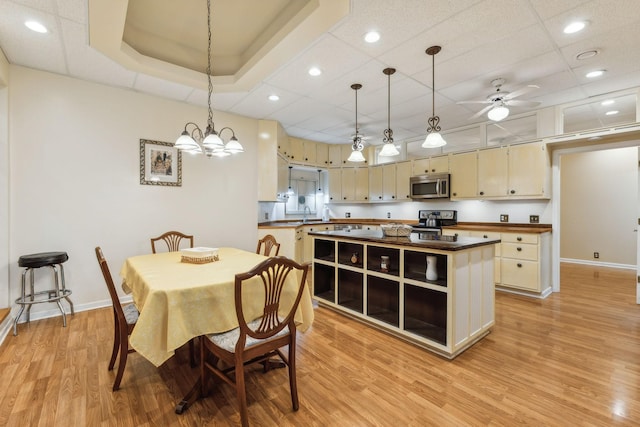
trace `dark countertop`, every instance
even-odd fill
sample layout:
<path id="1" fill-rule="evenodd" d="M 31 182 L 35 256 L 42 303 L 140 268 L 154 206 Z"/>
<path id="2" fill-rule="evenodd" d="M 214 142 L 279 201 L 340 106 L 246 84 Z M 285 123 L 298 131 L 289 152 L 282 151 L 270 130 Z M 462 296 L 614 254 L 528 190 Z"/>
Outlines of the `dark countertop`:
<path id="1" fill-rule="evenodd" d="M 453 230 L 484 231 L 491 232 L 514 232 L 540 234 L 553 231 L 551 224 L 529 224 L 507 223 L 486 223 L 458 222 L 458 224 L 454 226 L 446 226 L 442 229 Z"/>
<path id="2" fill-rule="evenodd" d="M 392 223 L 413 224 L 417 223 L 417 220 L 383 219 L 359 218 L 345 219 L 335 219 L 335 218 L 328 221 L 323 221 L 320 219 L 308 219 L 305 224 L 301 219 L 283 220 L 263 222 L 258 223 L 258 228 L 295 228 L 303 226 L 307 226 L 338 225 L 336 224 L 345 225 L 353 224 L 372 225 L 376 225 Z"/>
<path id="3" fill-rule="evenodd" d="M 362 230 L 352 230 L 350 231 L 325 231 L 311 232 L 308 234 L 319 237 L 337 238 L 393 245 L 416 247 L 426 249 L 434 249 L 448 251 L 457 251 L 485 245 L 500 243 L 500 239 L 485 239 L 469 237 L 440 236 L 436 236 L 432 239 L 419 239 L 420 233 L 412 233 L 407 237 L 387 237 L 383 235 L 382 231 Z"/>

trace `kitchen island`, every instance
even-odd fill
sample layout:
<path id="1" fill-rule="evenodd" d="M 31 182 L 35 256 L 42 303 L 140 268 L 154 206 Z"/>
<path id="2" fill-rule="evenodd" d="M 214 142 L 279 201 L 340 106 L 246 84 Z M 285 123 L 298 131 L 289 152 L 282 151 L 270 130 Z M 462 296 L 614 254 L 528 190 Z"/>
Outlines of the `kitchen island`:
<path id="1" fill-rule="evenodd" d="M 495 246 L 501 240 L 495 240 L 453 236 L 426 236 L 415 232 L 407 237 L 387 237 L 380 231 L 352 230 L 348 231 L 321 231 L 308 233 L 313 237 L 313 295 L 319 304 L 364 322 L 447 358 L 452 359 L 489 333 L 494 323 L 494 266 Z"/>

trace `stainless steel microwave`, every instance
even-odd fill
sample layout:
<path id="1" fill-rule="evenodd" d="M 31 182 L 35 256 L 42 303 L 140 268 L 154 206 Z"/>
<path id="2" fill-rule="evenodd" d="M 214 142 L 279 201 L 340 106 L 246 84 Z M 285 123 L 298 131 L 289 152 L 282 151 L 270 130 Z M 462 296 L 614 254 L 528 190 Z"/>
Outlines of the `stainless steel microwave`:
<path id="1" fill-rule="evenodd" d="M 431 174 L 426 175 L 414 176 L 410 178 L 410 197 L 413 199 L 450 198 L 450 174 Z"/>

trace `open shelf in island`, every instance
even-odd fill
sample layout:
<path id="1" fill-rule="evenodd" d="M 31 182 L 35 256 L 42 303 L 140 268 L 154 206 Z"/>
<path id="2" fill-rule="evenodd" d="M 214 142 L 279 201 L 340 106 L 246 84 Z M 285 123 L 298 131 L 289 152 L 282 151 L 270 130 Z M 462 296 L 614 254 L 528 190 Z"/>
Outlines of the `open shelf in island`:
<path id="1" fill-rule="evenodd" d="M 314 297 L 320 305 L 338 311 L 358 320 L 371 324 L 400 338 L 450 359 L 455 357 L 486 335 L 494 323 L 494 294 L 493 265 L 496 241 L 468 238 L 451 243 L 442 241 L 422 242 L 414 238 L 386 238 L 375 232 L 351 234 L 344 231 L 310 232 L 314 239 Z"/>

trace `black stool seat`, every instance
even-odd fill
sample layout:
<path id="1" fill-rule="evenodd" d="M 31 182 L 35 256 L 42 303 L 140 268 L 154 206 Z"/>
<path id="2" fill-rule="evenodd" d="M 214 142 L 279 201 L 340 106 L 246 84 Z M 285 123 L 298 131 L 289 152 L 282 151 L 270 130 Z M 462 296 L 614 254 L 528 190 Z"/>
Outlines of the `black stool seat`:
<path id="1" fill-rule="evenodd" d="M 64 263 L 69 259 L 67 252 L 43 252 L 45 253 L 40 253 L 25 255 L 19 257 L 18 265 L 21 267 L 32 268 L 39 268 L 45 266 Z"/>

